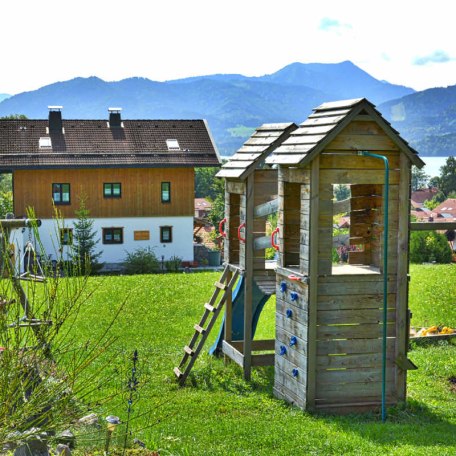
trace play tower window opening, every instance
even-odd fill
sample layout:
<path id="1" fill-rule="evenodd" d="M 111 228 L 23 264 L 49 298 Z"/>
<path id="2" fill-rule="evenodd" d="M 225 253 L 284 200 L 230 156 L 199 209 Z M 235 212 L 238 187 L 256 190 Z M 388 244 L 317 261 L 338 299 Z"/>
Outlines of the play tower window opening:
<path id="1" fill-rule="evenodd" d="M 332 274 L 352 273 L 361 274 L 381 273 L 382 255 L 383 211 L 383 185 L 375 184 L 346 184 L 350 190 L 348 198 L 338 201 L 333 199 L 332 258 Z M 333 192 L 339 189 L 337 185 L 333 184 Z"/>

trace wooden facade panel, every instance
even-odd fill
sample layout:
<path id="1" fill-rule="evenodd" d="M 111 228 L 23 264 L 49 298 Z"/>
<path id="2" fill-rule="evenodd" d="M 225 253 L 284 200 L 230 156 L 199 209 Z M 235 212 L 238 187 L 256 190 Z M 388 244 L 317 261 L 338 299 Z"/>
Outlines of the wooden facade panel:
<path id="1" fill-rule="evenodd" d="M 322 183 L 336 184 L 378 184 L 382 185 L 384 182 L 384 174 L 379 170 L 365 170 L 361 171 L 356 169 L 344 169 L 340 170 L 328 169 L 326 170 L 321 170 L 320 178 Z M 396 170 L 391 170 L 389 174 L 389 182 L 392 186 L 398 184 L 400 179 L 400 173 Z"/>
<path id="2" fill-rule="evenodd" d="M 320 371 L 318 375 L 318 384 L 322 392 L 329 389 L 328 385 L 334 385 L 342 383 L 349 383 L 353 384 L 360 383 L 366 384 L 373 383 L 380 383 L 382 380 L 382 368 L 360 368 L 358 369 L 350 369 L 332 370 Z M 394 379 L 396 369 L 390 366 L 386 371 L 386 376 L 387 382 L 392 382 Z"/>
<path id="3" fill-rule="evenodd" d="M 289 345 L 287 340 L 283 340 L 279 337 L 276 337 L 275 348 L 276 359 L 283 358 L 287 359 L 291 363 L 302 368 L 307 367 L 307 359 L 306 355 L 301 352 L 297 350 L 290 349 Z M 286 353 L 282 355 L 281 354 L 284 347 L 286 349 Z"/>
<path id="4" fill-rule="evenodd" d="M 332 311 L 317 311 L 317 325 L 342 324 L 349 324 L 354 323 L 365 324 L 377 324 L 383 322 L 383 310 L 379 308 L 375 309 L 359 309 Z M 388 322 L 395 322 L 395 309 L 393 309 L 388 312 L 387 319 Z"/>
<path id="5" fill-rule="evenodd" d="M 384 170 L 384 161 L 370 157 L 355 155 L 352 157 L 341 154 L 326 152 L 321 155 L 320 164 L 321 162 L 321 169 L 356 169 L 360 172 L 365 169 L 369 169 Z M 388 160 L 389 169 L 399 169 L 400 165 L 400 159 L 399 152 L 389 153 L 381 154 L 386 156 Z"/>
<path id="6" fill-rule="evenodd" d="M 384 151 L 398 151 L 399 149 L 389 137 L 380 135 L 349 134 L 339 134 L 336 138 L 327 145 L 326 150 L 331 150 L 366 151 L 364 150 L 377 152 Z"/>
<path id="7" fill-rule="evenodd" d="M 287 347 L 287 351 L 289 354 L 295 352 L 299 353 L 301 356 L 305 356 L 307 352 L 307 340 L 304 340 L 292 333 L 281 328 L 276 328 L 276 339 L 280 342 Z M 296 339 L 296 344 L 291 346 L 290 347 L 290 343 L 293 337 L 297 338 Z"/>
<path id="8" fill-rule="evenodd" d="M 317 336 L 318 340 L 345 339 L 345 338 L 356 339 L 379 338 L 383 336 L 383 324 L 379 323 L 378 324 L 365 323 L 361 324 L 344 325 L 342 324 L 332 325 L 319 325 L 317 329 Z M 387 337 L 395 337 L 395 324 L 393 322 L 387 324 Z"/>
<path id="9" fill-rule="evenodd" d="M 273 392 L 275 397 L 280 400 L 283 400 L 304 410 L 306 406 L 305 398 L 301 398 L 291 391 L 285 386 L 281 383 L 282 379 L 280 375 L 278 369 L 276 374 L 275 371 L 275 376 Z"/>
<path id="10" fill-rule="evenodd" d="M 381 351 L 377 353 L 359 354 L 353 354 L 341 356 L 327 356 L 326 354 L 317 356 L 317 370 L 328 369 L 341 369 L 380 367 L 382 366 L 382 355 Z M 394 354 L 391 352 L 387 352 L 387 364 L 390 364 L 394 362 Z"/>
<path id="11" fill-rule="evenodd" d="M 354 295 L 362 295 L 383 294 L 383 276 L 379 274 L 367 274 L 365 275 L 361 275 L 343 276 L 345 278 L 338 282 L 325 281 L 326 278 L 332 278 L 330 277 L 319 277 L 318 291 L 321 296 L 327 295 L 331 296 Z M 388 281 L 388 289 L 389 293 L 395 293 L 396 289 L 396 284 L 394 275 L 390 275 Z M 335 278 L 340 278 L 341 276 L 332 276 Z"/>
<path id="12" fill-rule="evenodd" d="M 75 217 L 75 212 L 79 207 L 79 198 L 84 197 L 91 216 L 96 217 L 192 216 L 194 212 L 194 170 L 190 168 L 115 168 L 109 169 L 24 170 L 14 171 L 14 211 L 17 216 L 25 215 L 27 206 L 34 207 L 37 217 L 50 218 L 54 215 L 52 200 L 52 183 L 70 183 L 70 204 L 55 206 L 65 218 Z M 121 183 L 121 198 L 103 198 L 103 183 Z M 171 182 L 171 202 L 162 204 L 161 197 L 161 182 Z"/>
<path id="13" fill-rule="evenodd" d="M 363 309 L 382 308 L 383 304 L 383 296 L 382 292 L 377 294 L 347 295 L 336 295 L 318 296 L 318 310 L 326 310 L 333 311 L 355 309 Z M 387 300 L 388 308 L 395 308 L 396 293 L 389 293 Z"/>
<path id="14" fill-rule="evenodd" d="M 307 340 L 307 325 L 306 327 L 307 320 L 302 322 L 295 317 L 286 317 L 288 316 L 277 312 L 276 315 L 276 327 L 287 331 L 303 340 Z"/>
<path id="15" fill-rule="evenodd" d="M 342 340 L 319 341 L 317 344 L 317 355 L 330 355 L 353 354 L 382 353 L 382 338 L 378 339 L 364 339 Z M 387 341 L 387 351 L 394 353 L 395 347 L 395 339 L 390 337 Z"/>
<path id="16" fill-rule="evenodd" d="M 285 168 L 281 167 L 279 170 L 279 182 L 286 182 L 306 184 L 310 184 L 310 169 L 306 167 L 307 168 Z"/>
<path id="17" fill-rule="evenodd" d="M 245 191 L 245 183 L 243 182 L 234 181 L 226 180 L 226 190 L 228 193 L 243 194 Z"/>
<path id="18" fill-rule="evenodd" d="M 382 382 L 371 382 L 369 383 L 340 383 L 333 385 L 328 384 L 324 385 L 317 385 L 317 394 L 316 401 L 320 404 L 329 403 L 333 404 L 337 402 L 342 403 L 355 403 L 366 402 L 366 398 L 380 400 L 381 398 Z M 389 397 L 393 396 L 395 390 L 395 386 L 393 381 L 389 382 L 386 382 L 386 392 Z"/>
<path id="19" fill-rule="evenodd" d="M 277 356 L 276 367 L 281 373 L 286 375 L 289 381 L 287 382 L 288 388 L 294 391 L 298 395 L 305 398 L 306 380 L 307 373 L 306 370 L 306 365 L 297 365 L 289 361 L 286 356 Z M 282 382 L 284 378 L 282 374 Z"/>

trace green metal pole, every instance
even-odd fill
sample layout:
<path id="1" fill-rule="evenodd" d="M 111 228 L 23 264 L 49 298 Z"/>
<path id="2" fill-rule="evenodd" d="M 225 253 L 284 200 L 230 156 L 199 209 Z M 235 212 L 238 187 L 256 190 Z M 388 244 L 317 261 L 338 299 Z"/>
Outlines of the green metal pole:
<path id="1" fill-rule="evenodd" d="M 359 155 L 372 157 L 383 160 L 385 168 L 384 177 L 384 189 L 383 200 L 384 222 L 383 251 L 383 311 L 382 344 L 382 402 L 381 406 L 382 422 L 386 421 L 386 363 L 387 341 L 387 302 L 388 280 L 388 251 L 389 223 L 388 219 L 389 199 L 389 163 L 387 157 L 382 155 L 372 153 L 365 151 L 360 151 Z"/>

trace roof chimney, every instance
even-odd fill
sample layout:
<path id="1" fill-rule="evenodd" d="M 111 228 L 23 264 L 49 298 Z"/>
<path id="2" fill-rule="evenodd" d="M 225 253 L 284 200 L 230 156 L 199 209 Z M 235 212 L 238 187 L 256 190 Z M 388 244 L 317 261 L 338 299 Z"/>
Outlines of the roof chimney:
<path id="1" fill-rule="evenodd" d="M 49 112 L 49 132 L 60 133 L 64 132 L 63 131 L 62 124 L 62 115 L 61 111 L 63 108 L 63 106 L 48 106 Z"/>
<path id="2" fill-rule="evenodd" d="M 110 128 L 117 127 L 122 127 L 120 110 L 121 112 L 122 108 L 116 107 L 110 107 L 109 109 L 108 107 L 109 115 L 109 126 Z"/>

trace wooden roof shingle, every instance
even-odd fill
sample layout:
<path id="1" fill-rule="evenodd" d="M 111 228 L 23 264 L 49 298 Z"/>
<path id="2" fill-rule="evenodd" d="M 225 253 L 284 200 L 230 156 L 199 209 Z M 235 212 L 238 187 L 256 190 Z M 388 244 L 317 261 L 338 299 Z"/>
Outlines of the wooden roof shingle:
<path id="1" fill-rule="evenodd" d="M 217 173 L 216 177 L 233 178 L 243 180 L 263 163 L 269 154 L 297 128 L 296 124 L 292 123 L 277 123 L 275 124 L 264 124 L 260 126 L 236 153 L 232 156 L 228 162 L 223 165 L 221 170 Z"/>
<path id="2" fill-rule="evenodd" d="M 297 165 L 304 165 L 310 161 L 319 153 L 353 120 L 358 116 L 367 116 L 378 124 L 399 149 L 407 155 L 413 164 L 419 167 L 424 166 L 424 162 L 419 158 L 417 152 L 409 146 L 407 142 L 401 138 L 398 132 L 392 128 L 390 123 L 384 119 L 380 112 L 376 110 L 374 105 L 365 98 L 355 99 L 324 103 L 316 108 L 312 114 L 284 141 L 273 151 L 266 160 L 267 164 Z"/>

